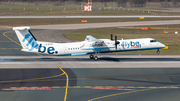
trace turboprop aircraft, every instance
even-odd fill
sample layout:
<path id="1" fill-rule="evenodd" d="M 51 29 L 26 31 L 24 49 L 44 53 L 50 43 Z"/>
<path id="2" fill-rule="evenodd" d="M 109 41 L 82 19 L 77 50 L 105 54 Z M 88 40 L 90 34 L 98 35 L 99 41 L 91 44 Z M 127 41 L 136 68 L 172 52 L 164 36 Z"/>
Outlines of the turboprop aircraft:
<path id="1" fill-rule="evenodd" d="M 26 26 L 28 27 L 14 27 L 13 29 L 15 32 L 22 46 L 22 47 L 21 51 L 38 53 L 45 54 L 55 55 L 60 56 L 64 56 L 83 55 L 90 54 L 90 59 L 98 60 L 98 54 L 101 53 L 115 52 L 130 51 L 146 50 L 157 49 L 157 53 L 160 53 L 159 49 L 164 48 L 165 48 L 165 45 L 159 42 L 152 38 L 131 39 L 123 40 L 117 40 L 117 35 L 113 41 L 113 37 L 111 34 L 111 39 L 97 39 L 90 35 L 86 36 L 86 38 L 85 40 L 80 42 L 64 43 L 59 43 L 47 42 L 37 41 L 36 39 L 30 31 L 30 27 Z"/>

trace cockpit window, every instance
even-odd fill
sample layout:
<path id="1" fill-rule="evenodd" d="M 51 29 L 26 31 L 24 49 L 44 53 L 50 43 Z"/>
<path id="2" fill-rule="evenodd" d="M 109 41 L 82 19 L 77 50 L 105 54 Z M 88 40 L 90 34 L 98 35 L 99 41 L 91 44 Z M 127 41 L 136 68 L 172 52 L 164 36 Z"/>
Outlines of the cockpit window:
<path id="1" fill-rule="evenodd" d="M 150 42 L 158 42 L 155 40 L 150 40 Z"/>
<path id="2" fill-rule="evenodd" d="M 89 40 L 89 38 L 84 39 L 87 40 Z"/>

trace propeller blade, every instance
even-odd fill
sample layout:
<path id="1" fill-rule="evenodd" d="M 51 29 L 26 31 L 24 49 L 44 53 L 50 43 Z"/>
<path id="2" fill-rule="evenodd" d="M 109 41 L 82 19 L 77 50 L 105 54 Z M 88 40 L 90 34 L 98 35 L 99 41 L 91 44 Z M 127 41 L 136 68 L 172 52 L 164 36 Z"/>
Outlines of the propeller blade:
<path id="1" fill-rule="evenodd" d="M 115 36 L 115 48 L 117 51 L 117 36 Z"/>
<path id="2" fill-rule="evenodd" d="M 111 33 L 111 40 L 113 40 L 113 35 Z"/>
<path id="3" fill-rule="evenodd" d="M 117 44 L 121 43 L 118 41 L 117 40 L 117 36 L 115 36 L 115 48 L 117 51 Z"/>

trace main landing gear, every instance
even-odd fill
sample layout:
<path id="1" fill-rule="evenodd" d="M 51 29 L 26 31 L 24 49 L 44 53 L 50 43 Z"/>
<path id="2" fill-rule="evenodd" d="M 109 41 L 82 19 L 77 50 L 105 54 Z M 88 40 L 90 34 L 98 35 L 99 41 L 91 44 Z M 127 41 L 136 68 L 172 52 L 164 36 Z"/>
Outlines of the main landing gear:
<path id="1" fill-rule="evenodd" d="M 157 54 L 161 53 L 160 52 L 158 48 L 157 50 Z"/>
<path id="2" fill-rule="evenodd" d="M 91 54 L 89 57 L 91 58 L 89 59 L 94 59 L 96 62 L 98 59 L 98 53 L 96 51 L 95 55 Z"/>

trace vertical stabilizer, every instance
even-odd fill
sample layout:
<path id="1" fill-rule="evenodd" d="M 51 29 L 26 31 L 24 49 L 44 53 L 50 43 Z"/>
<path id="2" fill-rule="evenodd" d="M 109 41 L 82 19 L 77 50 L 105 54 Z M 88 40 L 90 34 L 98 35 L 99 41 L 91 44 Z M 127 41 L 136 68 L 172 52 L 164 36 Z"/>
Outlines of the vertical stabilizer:
<path id="1" fill-rule="evenodd" d="M 27 26 L 23 27 L 14 27 L 13 29 L 15 32 L 21 44 L 23 49 L 29 49 L 27 50 L 31 51 L 37 47 L 38 47 L 38 43 L 37 43 L 35 38 L 29 30 L 31 28 Z"/>

